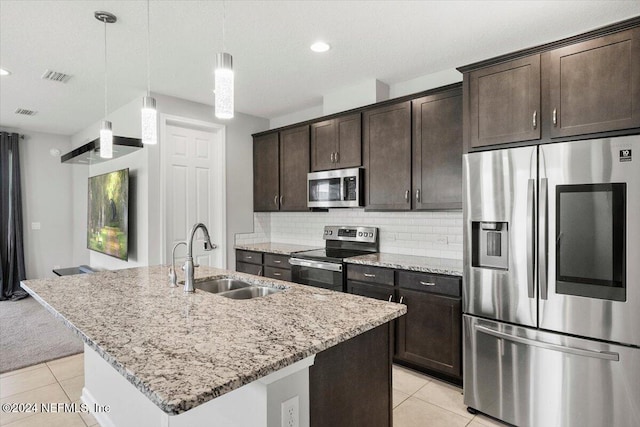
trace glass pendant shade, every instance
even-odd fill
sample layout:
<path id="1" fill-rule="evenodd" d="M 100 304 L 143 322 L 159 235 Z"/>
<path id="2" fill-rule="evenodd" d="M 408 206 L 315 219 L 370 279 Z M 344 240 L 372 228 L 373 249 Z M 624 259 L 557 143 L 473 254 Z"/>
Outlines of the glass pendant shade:
<path id="1" fill-rule="evenodd" d="M 157 144 L 157 119 L 156 100 L 152 97 L 147 96 L 143 98 L 143 104 L 141 112 L 141 128 L 142 144 L 151 145 Z"/>
<path id="2" fill-rule="evenodd" d="M 102 123 L 100 131 L 100 158 L 113 158 L 113 141 L 112 124 L 110 121 L 104 120 Z"/>
<path id="3" fill-rule="evenodd" d="M 231 54 L 223 52 L 216 54 L 216 64 L 214 73 L 215 81 L 215 117 L 222 119 L 230 119 L 234 117 L 234 75 L 232 63 L 232 58 Z"/>

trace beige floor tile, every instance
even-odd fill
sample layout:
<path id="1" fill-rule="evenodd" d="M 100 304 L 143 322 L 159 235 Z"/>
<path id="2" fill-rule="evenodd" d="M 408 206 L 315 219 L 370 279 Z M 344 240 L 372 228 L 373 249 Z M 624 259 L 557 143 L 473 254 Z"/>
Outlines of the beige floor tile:
<path id="1" fill-rule="evenodd" d="M 502 422 L 481 414 L 477 414 L 473 419 L 473 423 L 474 422 L 483 426 L 488 427 L 503 427 L 509 425 L 507 424 Z"/>
<path id="2" fill-rule="evenodd" d="M 410 397 L 410 395 L 398 390 L 394 389 L 393 390 L 393 408 L 395 408 L 409 397 Z"/>
<path id="3" fill-rule="evenodd" d="M 0 400 L 1 404 L 8 403 L 66 403 L 70 402 L 61 386 L 57 383 L 55 383 L 17 394 L 1 399 Z M 29 417 L 34 416 L 34 413 L 19 413 L 7 412 L 9 413 L 0 412 L 0 425 L 4 425 L 22 419 Z"/>
<path id="4" fill-rule="evenodd" d="M 393 423 L 394 427 L 464 427 L 469 423 L 469 419 L 460 416 L 437 406 L 413 397 L 410 397 L 396 408 L 393 413 L 394 422 Z"/>
<path id="5" fill-rule="evenodd" d="M 65 413 L 39 413 L 33 416 L 9 424 L 5 427 L 87 427 L 78 413 Z"/>
<path id="6" fill-rule="evenodd" d="M 413 396 L 453 412 L 468 419 L 472 419 L 474 416 L 467 411 L 463 401 L 462 389 L 458 387 L 437 380 L 433 380 L 417 391 Z"/>
<path id="7" fill-rule="evenodd" d="M 59 382 L 62 387 L 70 400 L 75 401 L 80 399 L 82 393 L 82 389 L 84 386 L 84 375 L 65 380 Z"/>
<path id="8" fill-rule="evenodd" d="M 58 381 L 60 381 L 76 377 L 84 374 L 84 354 L 82 353 L 77 355 L 67 357 L 48 362 L 47 365 Z"/>
<path id="9" fill-rule="evenodd" d="M 12 375 L 0 379 L 0 398 L 2 398 L 44 386 L 57 382 L 54 376 L 46 365 L 36 368 L 38 369 L 29 370 Z"/>
<path id="10" fill-rule="evenodd" d="M 411 370 L 394 365 L 393 368 L 393 388 L 407 394 L 411 395 L 424 386 L 430 381 L 427 377 Z"/>
<path id="11" fill-rule="evenodd" d="M 3 378 L 20 373 L 40 368 L 45 366 L 45 363 L 41 363 L 43 364 L 38 364 L 11 371 L 0 374 L 0 379 Z"/>
<path id="12" fill-rule="evenodd" d="M 94 416 L 89 412 L 80 412 L 80 415 L 87 427 L 91 427 L 97 425 L 98 423 Z M 75 402 L 79 407 L 82 403 L 82 400 L 78 400 Z"/>

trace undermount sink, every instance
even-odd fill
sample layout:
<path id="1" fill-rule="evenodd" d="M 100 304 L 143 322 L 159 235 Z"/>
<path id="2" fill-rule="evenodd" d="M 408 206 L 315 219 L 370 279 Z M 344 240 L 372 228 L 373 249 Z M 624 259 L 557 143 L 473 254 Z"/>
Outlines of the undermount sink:
<path id="1" fill-rule="evenodd" d="M 220 295 L 228 298 L 235 299 L 249 299 L 266 296 L 274 293 L 281 292 L 281 290 L 273 288 L 260 286 L 252 286 L 243 288 L 222 293 Z"/>
<path id="2" fill-rule="evenodd" d="M 193 283 L 195 288 L 206 292 L 213 293 L 232 299 L 250 299 L 264 296 L 279 292 L 282 290 L 263 286 L 256 286 L 238 279 L 228 278 L 216 278 L 212 279 L 197 280 Z"/>
<path id="3" fill-rule="evenodd" d="M 215 279 L 210 279 L 199 281 L 194 281 L 194 287 L 201 290 L 212 293 L 219 293 L 239 289 L 248 287 L 253 286 L 246 282 L 240 280 L 229 278 L 217 278 Z"/>

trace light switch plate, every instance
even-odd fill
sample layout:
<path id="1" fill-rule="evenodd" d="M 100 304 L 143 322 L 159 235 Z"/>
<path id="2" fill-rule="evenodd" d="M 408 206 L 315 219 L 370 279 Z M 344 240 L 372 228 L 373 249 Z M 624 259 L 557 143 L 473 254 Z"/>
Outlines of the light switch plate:
<path id="1" fill-rule="evenodd" d="M 32 222 L 31 225 L 31 229 L 34 230 L 40 230 L 41 228 L 41 223 L 39 222 Z"/>

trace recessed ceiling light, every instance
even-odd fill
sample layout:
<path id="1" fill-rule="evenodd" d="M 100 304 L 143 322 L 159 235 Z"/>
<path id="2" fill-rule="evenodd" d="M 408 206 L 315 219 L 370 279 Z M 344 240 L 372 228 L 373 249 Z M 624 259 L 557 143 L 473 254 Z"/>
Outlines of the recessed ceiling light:
<path id="1" fill-rule="evenodd" d="M 11 72 L 3 68 L 0 68 L 0 76 L 7 76 L 11 74 Z"/>
<path id="2" fill-rule="evenodd" d="M 321 53 L 330 50 L 330 45 L 324 42 L 320 41 L 313 43 L 310 47 L 311 50 L 315 52 Z"/>

